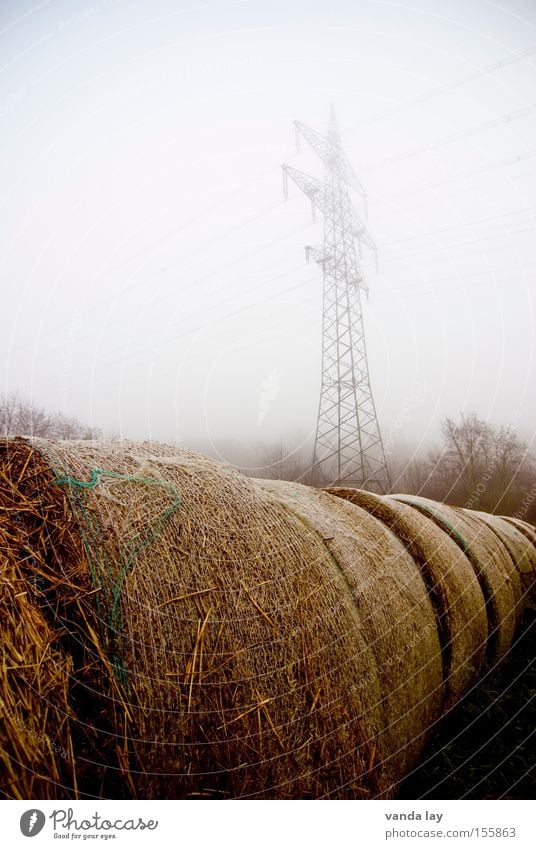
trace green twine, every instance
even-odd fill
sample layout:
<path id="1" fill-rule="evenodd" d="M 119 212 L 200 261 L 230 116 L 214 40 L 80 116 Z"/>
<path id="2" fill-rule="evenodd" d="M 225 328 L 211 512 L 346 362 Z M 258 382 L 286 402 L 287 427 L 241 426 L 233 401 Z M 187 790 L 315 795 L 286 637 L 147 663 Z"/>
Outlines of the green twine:
<path id="1" fill-rule="evenodd" d="M 68 475 L 57 475 L 52 483 L 58 485 L 66 485 L 70 487 L 70 493 L 85 522 L 85 528 L 79 529 L 88 560 L 94 588 L 98 587 L 98 571 L 104 579 L 104 596 L 107 608 L 107 621 L 112 647 L 112 661 L 116 676 L 128 687 L 123 659 L 117 655 L 114 649 L 117 634 L 123 633 L 120 628 L 120 594 L 127 574 L 136 558 L 151 545 L 161 534 L 167 519 L 181 506 L 181 496 L 176 486 L 164 480 L 143 476 L 125 474 L 94 468 L 89 481 L 83 481 Z M 118 574 L 114 577 L 105 551 L 99 540 L 99 533 L 81 496 L 74 493 L 74 490 L 88 490 L 97 487 L 104 477 L 110 478 L 126 482 L 135 482 L 164 488 L 171 494 L 172 500 L 168 507 L 158 516 L 150 533 L 146 535 L 138 534 L 129 546 L 123 556 L 123 562 Z M 101 619 L 99 594 L 97 596 L 97 612 Z M 102 564 L 93 555 L 99 550 Z M 99 565 L 104 566 L 99 571 Z"/>
<path id="2" fill-rule="evenodd" d="M 434 509 L 426 505 L 426 510 L 431 516 L 435 518 L 437 522 L 457 543 L 461 547 L 463 551 L 470 559 L 474 560 L 474 556 L 469 544 L 458 530 L 441 514 Z"/>

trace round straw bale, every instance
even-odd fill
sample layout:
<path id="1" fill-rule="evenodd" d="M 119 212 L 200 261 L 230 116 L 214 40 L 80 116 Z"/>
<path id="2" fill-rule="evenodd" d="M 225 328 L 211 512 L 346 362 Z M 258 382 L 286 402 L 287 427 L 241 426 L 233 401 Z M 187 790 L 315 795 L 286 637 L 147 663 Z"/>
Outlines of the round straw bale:
<path id="1" fill-rule="evenodd" d="M 536 548 L 519 528 L 498 516 L 478 511 L 472 511 L 495 532 L 510 554 L 514 567 L 518 573 L 522 591 L 521 598 L 517 606 L 517 620 L 521 619 L 526 606 L 534 592 L 536 581 Z"/>
<path id="2" fill-rule="evenodd" d="M 0 701 L 2 705 L 0 728 L 0 792 L 7 798 L 68 798 L 76 784 L 74 759 L 71 738 L 73 714 L 69 697 L 73 658 L 62 646 L 62 628 L 56 617 L 50 615 L 52 598 L 45 593 L 47 566 L 46 553 L 55 543 L 64 526 L 64 505 L 49 510 L 49 524 L 43 522 L 40 493 L 20 485 L 21 475 L 32 476 L 35 470 L 26 457 L 22 465 L 18 453 L 7 451 L 8 443 L 0 442 L 0 621 L 2 641 L 2 663 L 0 667 Z M 56 576 L 55 583 L 61 583 L 61 576 Z"/>
<path id="3" fill-rule="evenodd" d="M 228 468 L 188 451 L 153 443 L 83 442 L 12 439 L 0 441 L 0 611 L 4 640 L 0 693 L 5 708 L 0 723 L 0 781 L 5 795 L 21 798 L 121 797 L 160 798 L 371 798 L 392 796 L 396 783 L 414 763 L 445 704 L 444 669 L 446 645 L 466 658 L 453 636 L 461 634 L 458 586 L 441 559 L 447 550 L 482 611 L 482 601 L 463 555 L 446 536 L 440 547 L 441 528 L 453 537 L 470 559 L 485 597 L 491 627 L 500 633 L 492 654 L 499 655 L 512 634 L 514 602 L 522 595 L 511 533 L 508 551 L 483 517 L 421 500 L 417 512 L 396 501 L 362 494 L 364 506 L 295 484 L 255 482 Z"/>
<path id="4" fill-rule="evenodd" d="M 501 516 L 502 519 L 511 524 L 519 530 L 536 546 L 536 528 L 532 525 L 514 516 L 514 517 Z"/>
<path id="5" fill-rule="evenodd" d="M 37 516 L 44 528 L 51 525 L 58 504 L 64 509 L 62 531 L 46 553 L 43 590 L 65 633 L 62 646 L 71 650 L 76 672 L 70 679 L 69 701 L 76 709 L 80 727 L 70 735 L 78 759 L 92 767 L 78 770 L 76 793 L 148 798 L 214 797 L 301 798 L 367 798 L 391 793 L 392 777 L 377 760 L 378 740 L 383 728 L 380 685 L 373 647 L 369 647 L 348 581 L 316 532 L 280 503 L 237 472 L 185 450 L 150 443 L 106 442 L 55 442 L 11 439 L 6 450 L 17 469 L 13 476 L 38 505 Z M 424 624 L 425 615 L 410 612 L 409 621 Z M 432 662 L 428 668 L 434 687 L 437 676 Z M 433 644 L 430 632 L 422 637 L 424 646 Z"/>
<path id="6" fill-rule="evenodd" d="M 506 583 L 510 584 L 516 611 L 520 604 L 522 595 L 521 581 L 518 570 L 506 546 L 500 537 L 490 526 L 489 521 L 482 521 L 482 517 L 477 516 L 477 511 L 455 507 L 454 509 L 458 515 L 465 514 L 466 517 L 473 526 L 478 534 L 482 534 L 484 540 L 493 556 L 493 558 L 505 578 Z"/>
<path id="7" fill-rule="evenodd" d="M 435 614 L 420 571 L 396 536 L 384 525 L 359 507 L 314 489 L 297 484 L 279 481 L 259 481 L 259 485 L 278 502 L 284 504 L 309 527 L 314 529 L 331 553 L 351 591 L 359 613 L 361 630 L 376 659 L 376 669 L 382 695 L 383 729 L 378 741 L 379 753 L 394 782 L 414 764 L 429 735 L 429 730 L 440 714 L 443 697 L 443 684 L 441 654 Z"/>
<path id="8" fill-rule="evenodd" d="M 487 636 L 487 621 L 484 598 L 472 566 L 458 545 L 430 518 L 408 505 L 387 497 L 360 490 L 335 487 L 327 490 L 330 494 L 346 499 L 366 510 L 390 528 L 402 542 L 420 570 L 434 608 L 441 642 L 446 696 L 445 710 L 452 706 L 477 678 L 484 659 Z"/>
<path id="9" fill-rule="evenodd" d="M 521 589 L 518 576 L 507 551 L 502 543 L 485 523 L 460 509 L 442 504 L 420 496 L 393 495 L 394 499 L 414 506 L 423 513 L 429 516 L 458 543 L 474 567 L 485 599 L 488 618 L 488 630 L 487 659 L 491 662 L 496 662 L 503 657 L 510 647 L 516 622 L 516 606 L 521 596 Z"/>
<path id="10" fill-rule="evenodd" d="M 22 761 L 4 746 L 6 775 L 10 776 L 14 763 L 18 764 L 17 777 L 9 785 L 9 793 L 22 798 L 75 798 L 88 775 L 94 792 L 102 783 L 98 760 L 107 759 L 102 769 L 113 777 L 120 769 L 110 734 L 101 733 L 97 753 L 92 705 L 111 664 L 103 656 L 97 635 L 98 621 L 91 596 L 93 590 L 80 537 L 73 523 L 73 515 L 63 491 L 49 485 L 54 476 L 43 456 L 21 440 L 1 440 L 0 446 L 0 547 L 5 558 L 2 580 L 6 614 L 2 619 L 5 629 L 14 616 L 17 627 L 3 637 L 4 655 L 11 653 L 19 659 L 19 664 L 7 664 L 0 686 L 17 693 L 18 733 L 10 738 L 10 716 L 16 712 L 7 710 L 2 731 L 7 730 L 12 747 L 20 746 L 28 735 L 36 745 L 37 753 L 45 759 L 40 767 L 39 792 L 35 790 L 36 755 L 29 746 Z M 100 703 L 97 715 L 107 716 Z M 4 690 L 2 697 L 9 706 L 10 699 Z M 28 660 L 20 665 L 21 655 Z"/>
<path id="11" fill-rule="evenodd" d="M 57 646 L 57 633 L 48 624 L 39 606 L 16 546 L 4 536 L 5 517 L 0 512 L 0 555 L 2 562 L 0 577 L 0 614 L 2 646 L 0 673 L 0 795 L 6 798 L 23 799 L 27 798 L 46 799 L 63 798 L 73 763 L 69 737 L 69 726 L 72 714 L 67 696 L 71 661 Z"/>

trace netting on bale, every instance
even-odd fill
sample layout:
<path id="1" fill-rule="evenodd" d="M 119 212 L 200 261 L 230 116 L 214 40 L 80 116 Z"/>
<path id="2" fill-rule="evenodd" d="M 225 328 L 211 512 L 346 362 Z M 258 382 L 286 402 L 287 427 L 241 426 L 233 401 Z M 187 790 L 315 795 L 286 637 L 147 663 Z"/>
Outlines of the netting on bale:
<path id="1" fill-rule="evenodd" d="M 62 624 L 64 650 L 74 658 L 68 682 L 76 712 L 71 735 L 76 747 L 76 775 L 70 792 L 82 794 L 180 798 L 185 796 L 299 798 L 333 796 L 365 798 L 383 793 L 390 784 L 376 758 L 376 739 L 382 728 L 374 656 L 361 634 L 359 616 L 344 578 L 316 533 L 280 504 L 266 498 L 255 484 L 232 470 L 188 452 L 153 444 L 47 442 L 38 440 L 14 440 L 2 445 L 2 465 L 14 502 L 33 499 L 27 522 L 40 524 L 51 538 L 51 517 L 62 516 L 62 534 L 49 542 L 46 553 L 34 544 L 31 557 L 43 559 L 42 580 L 31 610 Z M 27 654 L 30 635 L 23 626 L 15 642 L 21 655 Z M 38 692 L 29 711 L 43 714 Z M 7 759 L 13 756 L 9 740 L 1 740 Z M 19 774 L 17 782 L 25 795 L 30 789 Z M 371 683 L 365 689 L 355 685 L 363 678 Z M 3 687 L 13 685 L 10 669 Z"/>
<path id="2" fill-rule="evenodd" d="M 18 798 L 385 798 L 394 795 L 397 783 L 416 761 L 442 713 L 478 673 L 486 638 L 491 659 L 502 655 L 510 643 L 517 605 L 523 605 L 535 556 L 525 528 L 525 548 L 513 527 L 429 502 L 412 506 L 362 493 L 337 497 L 299 485 L 249 480 L 231 468 L 185 450 L 154 443 L 112 442 L 67 442 L 17 438 L 0 441 L 0 611 L 3 642 L 0 675 L 0 795 Z"/>
<path id="3" fill-rule="evenodd" d="M 465 512 L 461 509 L 437 503 L 420 496 L 393 495 L 394 499 L 413 506 L 434 520 L 461 548 L 473 566 L 485 599 L 488 621 L 487 657 L 491 662 L 496 662 L 504 656 L 511 645 L 517 617 L 517 607 L 520 602 L 522 593 L 518 574 L 505 547 L 489 527 L 483 522 Z"/>
<path id="4" fill-rule="evenodd" d="M 531 525 L 523 520 L 516 517 L 517 516 L 512 517 L 500 516 L 503 520 L 512 525 L 517 529 L 536 546 L 536 529 Z"/>
<path id="5" fill-rule="evenodd" d="M 518 573 L 522 594 L 517 605 L 518 620 L 520 620 L 535 584 L 536 580 L 536 546 L 527 544 L 528 537 L 518 527 L 499 516 L 478 511 L 474 511 L 474 515 L 490 527 L 496 534 L 510 554 L 513 566 Z"/>
<path id="6" fill-rule="evenodd" d="M 445 690 L 445 709 L 451 707 L 476 679 L 484 661 L 488 630 L 484 597 L 472 566 L 459 546 L 430 519 L 409 505 L 362 490 L 336 487 L 326 490 L 331 494 L 357 504 L 387 526 L 401 541 L 420 570 L 434 608 L 442 653 Z"/>
<path id="7" fill-rule="evenodd" d="M 2 664 L 0 686 L 3 722 L 0 726 L 0 750 L 3 767 L 1 793 L 18 798 L 67 798 L 77 793 L 77 767 L 73 740 L 86 728 L 73 709 L 77 699 L 75 664 L 85 665 L 74 634 L 82 622 L 88 647 L 94 635 L 90 624 L 93 620 L 92 605 L 87 597 L 92 588 L 81 567 L 81 539 L 72 530 L 73 517 L 68 502 L 59 490 L 49 490 L 47 484 L 52 476 L 48 465 L 41 455 L 25 450 L 20 453 L 10 441 L 0 445 L 0 519 Z M 83 747 L 77 745 L 76 756 L 83 755 Z"/>
<path id="8" fill-rule="evenodd" d="M 281 481 L 268 482 L 260 480 L 259 484 L 278 503 L 284 504 L 309 527 L 314 529 L 330 551 L 347 583 L 360 616 L 360 629 L 375 658 L 374 671 L 379 681 L 381 695 L 379 704 L 382 718 L 382 732 L 378 740 L 378 756 L 394 783 L 408 770 L 422 750 L 443 704 L 443 682 L 441 650 L 433 606 L 418 567 L 395 535 L 361 508 L 311 488 Z M 362 685 L 370 686 L 366 679 Z"/>

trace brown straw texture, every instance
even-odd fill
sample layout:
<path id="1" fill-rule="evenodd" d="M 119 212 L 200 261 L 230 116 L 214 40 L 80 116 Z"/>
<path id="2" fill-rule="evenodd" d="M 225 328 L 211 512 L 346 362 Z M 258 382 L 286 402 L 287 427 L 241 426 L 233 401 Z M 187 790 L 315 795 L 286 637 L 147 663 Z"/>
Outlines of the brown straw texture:
<path id="1" fill-rule="evenodd" d="M 515 527 L 524 534 L 524 536 L 528 539 L 536 546 L 536 529 L 531 525 L 523 520 L 516 517 L 509 517 L 501 516 L 500 518 L 504 519 L 508 523 Z"/>
<path id="2" fill-rule="evenodd" d="M 77 779 L 79 792 L 101 795 L 245 797 L 302 798 L 323 796 L 365 798 L 385 792 L 391 781 L 377 764 L 375 740 L 381 730 L 380 691 L 373 664 L 375 659 L 360 630 L 359 616 L 344 578 L 317 534 L 239 473 L 194 454 L 161 445 L 118 443 L 53 443 L 21 440 L 4 444 L 2 464 L 15 497 L 20 476 L 37 504 L 35 518 L 49 532 L 49 512 L 66 500 L 72 512 L 66 516 L 63 538 L 51 548 L 34 608 L 53 618 L 57 610 L 67 634 L 65 646 L 78 652 L 72 683 L 85 714 L 75 736 L 81 737 Z M 26 655 L 25 628 L 21 627 L 21 654 Z M 38 716 L 43 714 L 37 696 L 31 707 Z M 80 597 L 91 602 L 91 610 L 80 610 Z M 51 586 L 58 571 L 60 586 Z M 18 783 L 24 796 L 31 791 Z"/>
<path id="3" fill-rule="evenodd" d="M 311 488 L 292 483 L 259 481 L 260 485 L 278 501 L 286 505 L 323 539 L 344 576 L 360 615 L 361 631 L 375 658 L 375 670 L 380 682 L 383 729 L 378 743 L 381 760 L 394 781 L 413 764 L 429 733 L 429 727 L 438 714 L 443 698 L 441 651 L 433 608 L 419 569 L 396 536 L 375 519 L 356 506 Z"/>
<path id="4" fill-rule="evenodd" d="M 528 544 L 527 538 L 519 528 L 498 516 L 478 511 L 474 511 L 472 516 L 476 516 L 493 530 L 502 543 L 509 552 L 513 567 L 518 574 L 522 595 L 517 605 L 517 619 L 521 619 L 526 606 L 536 582 L 536 546 Z"/>
<path id="5" fill-rule="evenodd" d="M 490 661 L 495 662 L 501 659 L 506 653 L 511 645 L 517 616 L 516 612 L 522 593 L 518 574 L 504 545 L 485 523 L 459 508 L 437 503 L 419 496 L 394 495 L 393 499 L 409 504 L 431 518 L 458 543 L 473 566 L 485 599 L 488 616 L 488 632 L 487 655 Z"/>
<path id="6" fill-rule="evenodd" d="M 421 500 L 413 506 L 355 491 L 330 494 L 295 484 L 252 480 L 223 465 L 186 450 L 155 443 L 68 441 L 15 438 L 0 441 L 0 576 L 3 649 L 0 673 L 0 793 L 7 798 L 388 798 L 419 756 L 443 712 L 477 679 L 487 639 L 491 660 L 508 651 L 517 612 L 525 602 L 534 565 L 533 543 L 509 524 Z"/>
<path id="7" fill-rule="evenodd" d="M 329 492 L 360 506 L 386 525 L 401 541 L 419 568 L 433 603 L 442 652 L 445 689 L 445 709 L 453 705 L 475 680 L 484 660 L 488 629 L 484 597 L 472 566 L 458 545 L 429 518 L 410 506 L 389 498 L 354 489 L 330 488 Z"/>

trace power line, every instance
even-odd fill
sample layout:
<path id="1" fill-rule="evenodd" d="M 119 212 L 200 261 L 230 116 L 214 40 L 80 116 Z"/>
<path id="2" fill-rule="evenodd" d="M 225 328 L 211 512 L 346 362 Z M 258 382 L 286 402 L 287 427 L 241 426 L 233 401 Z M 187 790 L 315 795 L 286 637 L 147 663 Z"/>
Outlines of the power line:
<path id="1" fill-rule="evenodd" d="M 135 289 L 147 282 L 152 281 L 160 275 L 198 255 L 219 241 L 229 236 L 278 208 L 282 206 L 282 202 L 278 202 L 260 211 L 248 216 L 235 226 L 218 234 L 217 236 L 209 240 L 188 253 L 184 254 L 163 267 L 159 270 L 152 273 L 150 277 L 130 284 L 123 288 L 120 293 L 122 295 Z M 196 281 L 190 285 L 196 285 Z"/>
<path id="2" fill-rule="evenodd" d="M 437 289 L 436 288 L 405 292 L 412 287 L 405 287 L 401 290 L 404 298 L 409 297 L 415 297 L 426 296 L 434 294 L 452 294 L 468 292 L 474 289 L 485 287 L 492 288 L 493 281 L 493 276 L 490 272 L 489 279 L 469 286 L 459 286 L 445 287 Z M 391 293 L 382 293 L 384 297 L 375 298 L 376 301 L 382 302 L 391 301 L 395 290 L 391 290 Z"/>
<path id="3" fill-rule="evenodd" d="M 202 275 L 197 277 L 192 281 L 180 287 L 179 292 L 181 295 L 186 291 L 230 268 L 271 247 L 284 241 L 288 236 L 305 229 L 310 225 L 304 224 L 291 228 L 282 235 L 277 237 L 246 253 Z M 177 288 L 171 288 L 162 293 L 158 298 L 153 299 L 152 304 L 157 303 L 161 303 L 168 298 L 177 294 Z"/>
<path id="4" fill-rule="evenodd" d="M 478 219 L 451 226 L 438 229 L 432 231 L 428 231 L 403 238 L 380 243 L 377 244 L 379 248 L 403 243 L 417 239 L 424 238 L 438 234 L 455 230 L 461 229 L 479 224 L 503 219 L 509 217 L 522 214 L 526 212 L 535 212 L 535 207 L 531 206 L 518 210 Z"/>
<path id="5" fill-rule="evenodd" d="M 461 180 L 483 173 L 494 170 L 536 157 L 536 150 L 520 154 L 506 158 L 495 163 L 478 167 L 478 168 L 456 173 L 454 175 L 445 177 L 438 180 L 430 181 L 420 186 L 404 190 L 394 195 L 388 196 L 376 197 L 369 195 L 369 200 L 372 198 L 375 204 L 390 203 L 399 199 L 428 190 L 447 183 L 449 184 Z"/>
<path id="6" fill-rule="evenodd" d="M 495 280 L 497 274 L 504 272 L 508 272 L 508 279 L 512 278 L 513 273 L 517 272 L 522 275 L 527 269 L 536 266 L 536 262 L 527 262 L 520 266 L 516 266 L 512 265 L 489 268 L 474 272 L 465 272 L 459 273 L 458 277 L 462 280 L 485 276 L 489 279 Z M 417 290 L 423 286 L 453 280 L 453 273 L 440 277 L 431 277 L 415 283 L 411 283 L 394 287 L 386 287 L 378 292 L 379 295 L 387 295 L 390 293 L 405 292 L 409 290 Z"/>
<path id="7" fill-rule="evenodd" d="M 181 294 L 187 289 L 194 287 L 199 283 L 205 280 L 215 276 L 228 268 L 238 264 L 242 261 L 266 249 L 275 243 L 281 241 L 289 235 L 304 229 L 304 224 L 285 232 L 284 236 L 263 244 L 257 248 L 233 260 L 224 266 L 220 266 L 179 289 Z M 160 303 L 167 298 L 177 294 L 176 289 L 168 292 L 158 299 L 153 299 L 146 307 L 152 306 L 156 303 Z M 80 341 L 86 338 L 94 338 L 95 334 L 94 329 L 90 329 L 87 333 L 76 338 Z M 60 352 L 64 349 L 62 345 L 55 348 L 49 349 L 48 354 Z M 109 352 L 119 351 L 122 347 L 118 347 Z M 26 343 L 23 347 L 29 347 L 30 343 Z M 246 292 L 259 288 L 259 285 Z M 296 270 L 301 267 L 297 265 Z M 122 320 L 121 315 L 118 319 Z M 198 300 L 197 304 L 201 303 Z"/>
<path id="8" fill-rule="evenodd" d="M 195 333 L 200 332 L 222 321 L 263 304 L 271 302 L 290 292 L 294 291 L 309 283 L 316 281 L 318 277 L 314 276 L 284 289 L 273 295 L 232 311 L 216 318 L 207 324 L 203 324 L 189 330 L 168 337 L 159 343 L 162 346 L 181 339 Z M 96 368 L 110 367 L 120 362 L 130 361 L 144 354 L 153 349 L 154 345 L 150 344 L 132 352 L 120 360 L 112 360 L 96 366 Z M 271 278 L 245 290 L 240 296 L 249 294 L 260 289 L 264 289 L 266 285 L 297 271 L 302 266 L 296 266 L 281 274 Z M 383 302 L 399 290 L 390 288 L 389 292 L 384 291 L 376 294 L 373 298 L 374 302 Z M 455 291 L 464 291 L 464 287 L 423 290 L 423 295 Z M 402 293 L 419 285 L 425 285 L 429 282 L 452 279 L 451 276 L 425 282 L 399 288 Z M 475 272 L 470 275 L 463 275 L 468 277 L 486 275 L 490 278 L 494 275 L 494 271 Z M 476 284 L 466 289 L 479 288 L 485 285 L 489 285 L 489 279 L 480 284 Z M 218 308 L 230 301 L 232 297 L 223 300 L 217 304 Z M 512 267 L 503 267 L 495 271 L 510 271 Z M 123 347 L 119 347 L 108 353 L 120 352 Z M 417 295 L 422 292 L 416 291 L 411 295 Z"/>
<path id="9" fill-rule="evenodd" d="M 300 230 L 304 229 L 304 224 L 297 227 L 291 228 L 282 235 L 240 256 L 226 265 L 217 268 L 183 287 L 181 291 L 191 288 L 204 280 L 213 276 L 220 271 L 251 257 Z M 87 319 L 88 314 L 101 307 L 110 304 L 110 292 L 90 306 L 86 311 L 64 321 L 50 329 L 49 332 L 55 335 L 64 328 L 71 326 L 75 322 Z M 117 293 L 117 298 L 123 297 L 125 293 L 147 284 L 193 254 L 180 258 L 169 265 L 145 277 L 126 286 Z M 280 201 L 261 212 L 249 217 L 231 230 L 214 238 L 211 242 L 205 243 L 204 248 L 237 231 L 255 219 L 281 206 Z M 32 347 L 32 342 L 26 342 L 10 349 L 9 355 Z M 94 330 L 90 329 L 88 333 L 78 338 L 82 339 L 94 336 Z M 63 350 L 61 346 L 48 351 L 52 353 Z"/>
<path id="10" fill-rule="evenodd" d="M 418 256 L 439 251 L 447 251 L 457 247 L 478 243 L 489 240 L 494 240 L 526 232 L 534 232 L 536 229 L 536 224 L 535 226 L 511 231 L 507 231 L 502 233 L 479 237 L 468 241 L 459 242 L 447 245 L 438 246 L 396 258 L 397 261 L 403 261 Z"/>
<path id="11" fill-rule="evenodd" d="M 253 303 L 236 309 L 224 315 L 215 317 L 212 321 L 170 336 L 163 340 L 158 341 L 160 345 L 165 345 L 182 339 L 188 336 L 205 330 L 220 322 L 266 303 L 272 302 L 283 295 L 289 293 L 317 280 L 316 275 L 306 279 L 283 290 Z M 99 364 L 94 368 L 108 368 L 118 363 L 122 363 L 133 358 L 146 353 L 154 348 L 154 343 L 132 352 L 120 360 L 113 360 Z M 245 295 L 259 288 L 265 288 L 267 284 L 295 272 L 301 265 L 291 269 L 286 272 L 247 290 Z M 116 348 L 117 352 L 122 348 Z"/>
<path id="12" fill-rule="evenodd" d="M 292 228 L 282 236 L 263 244 L 257 248 L 232 260 L 227 264 L 219 266 L 211 271 L 197 278 L 179 289 L 179 294 L 182 295 L 185 291 L 190 289 L 230 268 L 272 246 L 280 242 L 289 235 L 304 229 L 308 225 L 299 225 L 298 227 Z M 177 289 L 172 288 L 160 296 L 151 300 L 147 307 L 157 304 L 161 304 L 164 300 L 177 295 Z M 194 305 L 201 303 L 200 298 Z M 255 286 L 252 290 L 260 287 Z M 260 284 L 264 287 L 265 283 Z"/>
<path id="13" fill-rule="evenodd" d="M 161 244 L 172 237 L 176 237 L 178 232 L 181 232 L 196 222 L 204 219 L 208 213 L 224 203 L 232 199 L 262 180 L 269 175 L 280 171 L 280 164 L 278 163 L 258 173 L 245 183 L 225 194 L 217 198 L 210 204 L 194 215 L 169 230 L 156 241 L 152 243 L 151 248 L 153 251 L 155 246 Z M 145 253 L 146 249 L 142 248 L 136 253 L 130 256 L 127 260 L 110 267 L 107 271 L 113 271 L 135 260 L 136 258 Z M 297 155 L 296 151 L 291 158 Z"/>
<path id="14" fill-rule="evenodd" d="M 536 53 L 536 45 L 518 54 L 491 64 L 464 77 L 452 83 L 446 83 L 429 90 L 421 95 L 418 95 L 401 105 L 387 109 L 372 118 L 362 122 L 352 125 L 342 132 L 343 135 L 368 127 L 386 118 L 403 112 L 412 107 L 435 97 L 446 92 L 454 89 L 516 62 L 527 58 Z"/>
<path id="15" fill-rule="evenodd" d="M 536 104 L 527 106 L 515 111 L 487 121 L 475 126 L 462 131 L 457 132 L 444 137 L 435 142 L 427 144 L 395 156 L 389 157 L 362 168 L 363 173 L 371 173 L 377 170 L 397 163 L 413 157 L 421 155 L 458 140 L 494 127 L 511 123 L 532 113 L 536 110 Z"/>
<path id="16" fill-rule="evenodd" d="M 149 277 L 135 283 L 121 290 L 120 295 L 150 281 L 184 261 L 204 250 L 209 246 L 242 228 L 253 221 L 258 219 L 273 210 L 282 205 L 278 202 L 264 210 L 247 217 L 235 227 L 220 234 L 194 251 L 179 258 L 169 265 Z M 307 225 L 301 225 L 296 228 L 292 228 L 282 236 L 270 241 L 230 262 L 200 277 L 180 289 L 182 292 L 206 280 L 269 247 L 282 241 L 287 236 L 304 229 Z M 533 207 L 528 207 L 523 210 L 490 217 L 469 222 L 449 228 L 432 231 L 403 239 L 382 243 L 380 247 L 387 247 L 391 245 L 450 230 L 458 229 L 478 223 L 494 220 L 528 211 L 533 211 Z M 166 294 L 164 294 L 160 301 L 174 294 L 176 290 L 171 290 Z"/>

